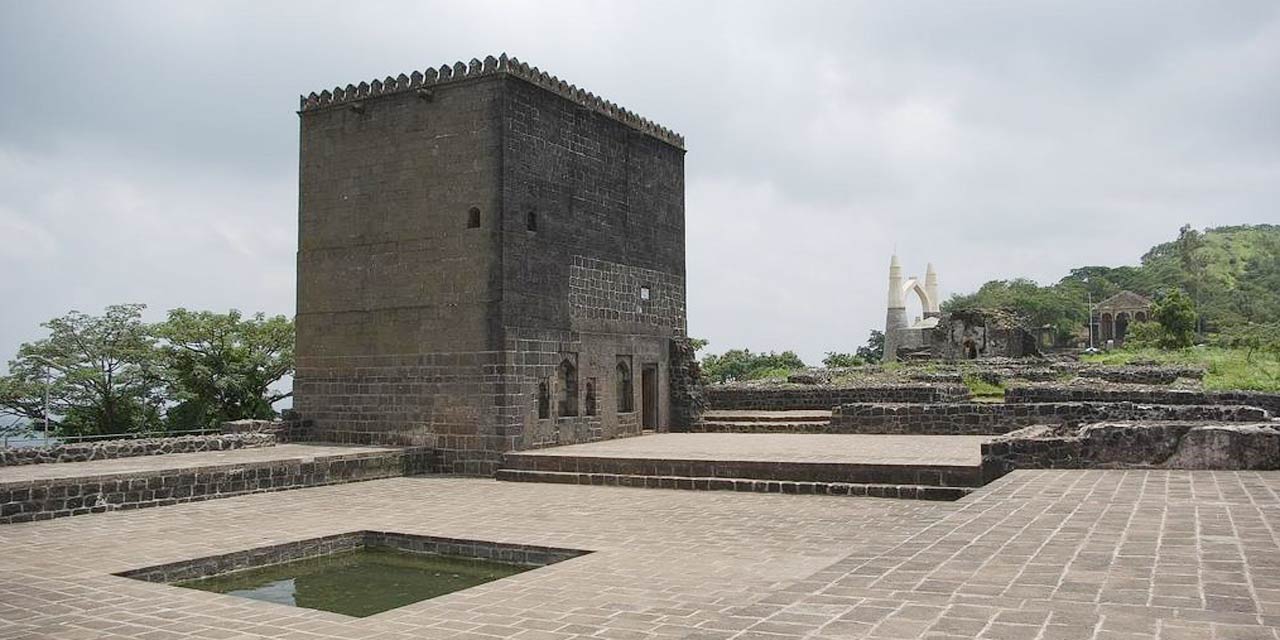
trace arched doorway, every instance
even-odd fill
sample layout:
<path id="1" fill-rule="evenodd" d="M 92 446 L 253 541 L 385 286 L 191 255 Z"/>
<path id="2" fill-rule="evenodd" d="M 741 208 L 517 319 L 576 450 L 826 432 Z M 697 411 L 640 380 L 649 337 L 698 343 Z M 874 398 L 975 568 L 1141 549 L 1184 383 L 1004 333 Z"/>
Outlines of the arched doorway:
<path id="1" fill-rule="evenodd" d="M 1129 314 L 1126 312 L 1119 312 L 1115 318 L 1115 340 L 1117 344 L 1122 344 L 1126 335 L 1129 322 Z"/>

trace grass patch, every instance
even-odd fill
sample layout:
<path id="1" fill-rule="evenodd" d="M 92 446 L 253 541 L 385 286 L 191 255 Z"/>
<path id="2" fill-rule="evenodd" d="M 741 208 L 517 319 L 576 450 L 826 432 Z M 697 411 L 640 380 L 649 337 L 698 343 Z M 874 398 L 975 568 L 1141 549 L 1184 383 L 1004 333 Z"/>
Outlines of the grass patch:
<path id="1" fill-rule="evenodd" d="M 1101 354 L 1082 356 L 1083 361 L 1092 363 L 1118 365 L 1130 364 L 1135 361 L 1154 361 L 1163 365 L 1199 366 L 1206 369 L 1204 387 L 1210 390 L 1249 390 L 1273 392 L 1280 392 L 1280 363 L 1263 353 L 1255 352 L 1251 358 L 1246 350 L 1211 346 L 1199 346 L 1175 350 L 1165 350 L 1150 348 L 1117 351 Z"/>
<path id="2" fill-rule="evenodd" d="M 984 380 L 976 374 L 970 373 L 965 373 L 962 378 L 964 383 L 968 388 L 971 395 L 975 398 L 989 399 L 994 398 L 1003 398 L 1005 389 L 1002 385 L 997 384 L 993 384 Z"/>

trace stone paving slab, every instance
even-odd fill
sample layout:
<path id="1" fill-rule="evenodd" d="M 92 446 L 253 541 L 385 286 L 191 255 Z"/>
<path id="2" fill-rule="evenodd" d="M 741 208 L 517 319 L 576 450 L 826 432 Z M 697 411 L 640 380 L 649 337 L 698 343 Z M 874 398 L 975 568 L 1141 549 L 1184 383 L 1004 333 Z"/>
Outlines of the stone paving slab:
<path id="1" fill-rule="evenodd" d="M 976 466 L 981 464 L 981 445 L 995 436 L 946 436 L 732 433 L 665 433 L 519 452 L 520 456 L 560 456 L 683 460 L 762 461 L 796 463 L 826 463 L 927 466 Z"/>
<path id="2" fill-rule="evenodd" d="M 122 458 L 82 462 L 54 463 L 0 467 L 0 484 L 57 479 L 145 473 L 170 470 L 291 460 L 308 461 L 319 457 L 396 451 L 396 448 L 300 444 L 282 444 L 270 447 Z"/>
<path id="3" fill-rule="evenodd" d="M 520 484 L 447 477 L 397 478 L 0 527 L 0 639 L 132 638 L 149 640 L 238 638 L 403 640 L 440 638 L 536 640 L 678 638 L 709 640 L 902 639 L 1276 640 L 1280 617 L 1280 472 L 1116 471 L 1016 471 L 958 503 L 930 503 L 854 498 L 633 490 L 607 487 Z M 123 570 L 358 530 L 372 530 L 593 550 L 591 554 L 453 594 L 360 619 L 112 576 Z"/>

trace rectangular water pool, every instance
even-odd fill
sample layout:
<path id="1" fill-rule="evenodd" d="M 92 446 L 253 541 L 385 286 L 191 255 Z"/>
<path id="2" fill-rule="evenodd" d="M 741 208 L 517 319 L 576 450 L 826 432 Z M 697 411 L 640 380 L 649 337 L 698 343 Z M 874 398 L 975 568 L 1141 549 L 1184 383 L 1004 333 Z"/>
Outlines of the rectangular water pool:
<path id="1" fill-rule="evenodd" d="M 356 549 L 200 579 L 175 583 L 179 586 L 358 617 L 363 617 L 468 588 L 537 568 L 536 566 L 512 564 L 483 559 L 401 551 L 382 547 L 362 547 Z"/>

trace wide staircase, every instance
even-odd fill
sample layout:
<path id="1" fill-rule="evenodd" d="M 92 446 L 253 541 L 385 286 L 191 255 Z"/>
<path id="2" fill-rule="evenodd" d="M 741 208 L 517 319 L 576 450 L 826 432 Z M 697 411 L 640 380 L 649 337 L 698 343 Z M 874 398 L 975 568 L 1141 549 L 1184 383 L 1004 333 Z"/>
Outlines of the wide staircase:
<path id="1" fill-rule="evenodd" d="M 505 481 L 675 489 L 951 500 L 959 499 L 983 484 L 980 437 L 844 435 L 789 433 L 679 433 L 653 435 L 506 454 L 496 478 Z"/>

